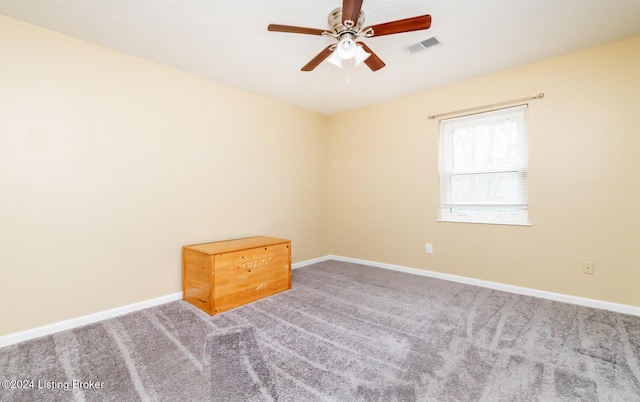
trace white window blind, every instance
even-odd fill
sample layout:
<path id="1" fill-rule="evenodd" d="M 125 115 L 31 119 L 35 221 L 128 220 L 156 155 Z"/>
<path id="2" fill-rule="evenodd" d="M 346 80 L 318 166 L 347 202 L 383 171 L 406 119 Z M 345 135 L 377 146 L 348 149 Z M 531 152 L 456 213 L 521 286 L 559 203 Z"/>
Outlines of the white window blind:
<path id="1" fill-rule="evenodd" d="M 449 119 L 441 121 L 440 153 L 441 209 L 441 220 L 468 222 L 527 224 L 528 196 L 527 176 L 528 162 L 526 119 L 527 105 L 514 107 Z"/>

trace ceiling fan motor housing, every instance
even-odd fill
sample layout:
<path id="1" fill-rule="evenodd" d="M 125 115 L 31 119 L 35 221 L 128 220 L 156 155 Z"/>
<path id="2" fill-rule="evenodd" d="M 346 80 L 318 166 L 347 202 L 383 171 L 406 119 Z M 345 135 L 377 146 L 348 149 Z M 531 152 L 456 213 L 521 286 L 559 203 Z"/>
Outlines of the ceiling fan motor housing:
<path id="1" fill-rule="evenodd" d="M 330 27 L 333 32 L 337 35 L 344 33 L 350 32 L 355 35 L 362 29 L 364 23 L 365 17 L 365 13 L 361 11 L 358 19 L 352 27 L 345 26 L 342 22 L 342 8 L 338 7 L 329 14 L 328 21 Z"/>

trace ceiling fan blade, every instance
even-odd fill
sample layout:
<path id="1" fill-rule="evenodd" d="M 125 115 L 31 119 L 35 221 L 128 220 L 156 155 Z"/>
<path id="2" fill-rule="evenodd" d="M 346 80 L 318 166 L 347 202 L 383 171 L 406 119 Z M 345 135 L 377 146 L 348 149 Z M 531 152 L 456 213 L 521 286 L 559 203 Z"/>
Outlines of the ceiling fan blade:
<path id="1" fill-rule="evenodd" d="M 365 34 L 368 29 L 373 31 L 372 35 L 366 34 L 367 37 L 375 37 L 399 33 L 421 30 L 428 29 L 431 25 L 431 15 L 422 15 L 424 16 L 419 16 L 395 21 L 379 24 L 367 27 L 363 30 Z"/>
<path id="2" fill-rule="evenodd" d="M 363 0 L 343 0 L 342 11 L 342 22 L 346 27 L 345 21 L 352 21 L 353 23 L 352 28 L 356 24 L 360 15 Z"/>
<path id="3" fill-rule="evenodd" d="M 333 51 L 334 50 L 330 49 L 336 45 L 329 45 L 311 60 L 311 61 L 301 68 L 301 71 L 311 71 L 313 70 L 328 57 L 330 56 Z"/>
<path id="4" fill-rule="evenodd" d="M 367 52 L 371 54 L 364 62 L 371 70 L 375 72 L 384 67 L 385 67 L 385 63 L 363 42 L 358 42 L 363 48 Z"/>
<path id="5" fill-rule="evenodd" d="M 268 31 L 280 32 L 293 33 L 314 35 L 318 35 L 320 36 L 327 31 L 319 29 L 302 27 L 284 25 L 276 24 L 268 24 Z"/>

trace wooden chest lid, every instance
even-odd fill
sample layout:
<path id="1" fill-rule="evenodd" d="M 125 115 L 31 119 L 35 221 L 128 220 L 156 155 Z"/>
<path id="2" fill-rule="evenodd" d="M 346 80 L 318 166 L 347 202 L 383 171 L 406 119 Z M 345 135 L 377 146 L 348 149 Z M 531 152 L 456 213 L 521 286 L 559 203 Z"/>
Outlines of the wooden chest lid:
<path id="1" fill-rule="evenodd" d="M 200 252 L 206 254 L 220 254 L 228 252 L 250 249 L 263 246 L 267 246 L 285 243 L 289 243 L 290 240 L 278 238 L 262 236 L 254 236 L 256 237 L 251 237 L 206 243 L 183 246 L 183 248 Z"/>

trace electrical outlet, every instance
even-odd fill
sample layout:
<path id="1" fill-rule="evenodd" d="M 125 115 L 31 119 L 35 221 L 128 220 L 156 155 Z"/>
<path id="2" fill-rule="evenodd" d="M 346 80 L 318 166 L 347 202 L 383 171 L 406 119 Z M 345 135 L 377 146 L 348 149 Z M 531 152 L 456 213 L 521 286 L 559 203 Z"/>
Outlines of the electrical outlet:
<path id="1" fill-rule="evenodd" d="M 431 243 L 427 243 L 426 246 L 426 253 L 432 254 L 433 252 L 433 245 Z"/>
<path id="2" fill-rule="evenodd" d="M 588 261 L 583 261 L 583 273 L 588 274 L 594 274 L 594 262 Z"/>

